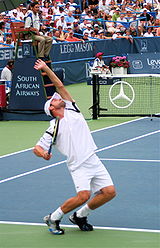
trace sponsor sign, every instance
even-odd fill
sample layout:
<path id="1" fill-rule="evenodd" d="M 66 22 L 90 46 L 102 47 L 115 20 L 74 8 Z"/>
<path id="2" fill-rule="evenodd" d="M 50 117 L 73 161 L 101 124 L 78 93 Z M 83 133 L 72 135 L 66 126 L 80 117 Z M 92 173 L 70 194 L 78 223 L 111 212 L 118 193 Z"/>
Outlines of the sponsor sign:
<path id="1" fill-rule="evenodd" d="M 9 104 L 8 108 L 11 110 L 43 110 L 44 104 L 46 100 L 46 97 L 44 88 L 41 75 L 40 72 L 34 69 L 34 64 L 36 60 L 36 58 L 26 58 L 22 59 L 18 59 L 15 61 L 15 65 L 14 67 L 15 69 L 13 73 L 12 85 Z"/>
<path id="2" fill-rule="evenodd" d="M 143 74 L 159 74 L 160 72 L 160 53 L 147 53 L 145 54 L 130 54 L 128 55 L 128 59 L 130 63 L 130 69 L 129 67 L 130 73 Z"/>

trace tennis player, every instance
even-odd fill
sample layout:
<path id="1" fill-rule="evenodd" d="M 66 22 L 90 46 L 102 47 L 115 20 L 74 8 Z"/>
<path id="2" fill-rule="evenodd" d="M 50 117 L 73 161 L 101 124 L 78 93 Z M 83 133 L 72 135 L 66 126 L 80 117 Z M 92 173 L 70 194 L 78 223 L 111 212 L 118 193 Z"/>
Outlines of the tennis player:
<path id="1" fill-rule="evenodd" d="M 59 119 L 58 132 L 55 147 L 63 154 L 67 156 L 67 165 L 73 180 L 77 194 L 64 202 L 61 206 L 52 213 L 44 217 L 44 221 L 49 227 L 49 231 L 53 234 L 64 234 L 64 230 L 60 228 L 60 221 L 64 215 L 80 206 L 83 206 L 68 218 L 71 222 L 79 226 L 82 231 L 93 231 L 93 226 L 87 222 L 87 217 L 91 211 L 101 206 L 115 197 L 115 188 L 108 172 L 95 153 L 97 148 L 94 142 L 89 129 L 85 120 L 70 94 L 59 79 L 49 67 L 41 60 L 37 60 L 34 67 L 37 70 L 42 70 L 47 73 L 47 74 L 56 87 L 58 93 L 54 94 L 51 99 L 46 102 L 44 108 L 46 114 L 54 118 L 50 122 L 50 126 L 35 146 L 33 151 L 38 156 L 48 160 L 51 158 L 52 154 L 47 153 L 49 149 L 52 139 L 52 137 L 56 120 Z M 94 196 L 91 198 L 91 193 Z"/>

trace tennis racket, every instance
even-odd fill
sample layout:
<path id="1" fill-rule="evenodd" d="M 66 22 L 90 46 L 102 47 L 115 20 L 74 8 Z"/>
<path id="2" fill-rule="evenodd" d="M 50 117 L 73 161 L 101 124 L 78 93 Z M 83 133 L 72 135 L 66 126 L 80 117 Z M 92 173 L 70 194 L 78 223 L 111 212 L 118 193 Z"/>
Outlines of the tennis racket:
<path id="1" fill-rule="evenodd" d="M 48 154 L 51 154 L 52 148 L 52 146 L 56 144 L 56 142 L 58 131 L 59 123 L 59 119 L 60 118 L 56 117 L 55 123 L 53 131 L 53 133 L 50 146 L 48 152 Z"/>

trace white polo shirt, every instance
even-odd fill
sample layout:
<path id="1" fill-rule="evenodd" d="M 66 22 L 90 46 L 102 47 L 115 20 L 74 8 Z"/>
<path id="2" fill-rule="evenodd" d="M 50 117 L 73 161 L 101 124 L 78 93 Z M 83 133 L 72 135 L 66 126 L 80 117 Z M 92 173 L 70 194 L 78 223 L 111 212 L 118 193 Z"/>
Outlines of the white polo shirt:
<path id="1" fill-rule="evenodd" d="M 93 68 L 99 67 L 103 67 L 105 65 L 104 61 L 99 59 L 100 58 L 96 58 L 94 61 L 93 66 Z"/>
<path id="2" fill-rule="evenodd" d="M 64 155 L 67 156 L 67 162 L 69 169 L 69 170 L 73 171 L 86 160 L 92 155 L 94 154 L 97 147 L 94 142 L 87 124 L 83 116 L 80 112 L 77 112 L 75 107 L 74 107 L 72 102 L 64 100 L 66 104 L 66 106 L 64 112 L 64 117 L 60 120 L 59 125 L 58 133 L 55 147 L 56 146 L 59 151 Z M 50 126 L 47 130 L 47 133 L 44 133 L 44 134 L 38 142 L 37 145 L 40 145 L 43 149 L 48 150 L 50 145 L 51 140 L 52 136 L 48 133 L 53 133 L 53 131 L 55 123 L 55 119 L 54 119 L 50 121 Z"/>
<path id="3" fill-rule="evenodd" d="M 29 28 L 32 27 L 38 29 L 36 30 L 40 30 L 40 22 L 39 15 L 38 13 L 34 14 L 33 11 L 30 11 L 28 15 L 26 16 L 25 21 L 25 28 Z"/>

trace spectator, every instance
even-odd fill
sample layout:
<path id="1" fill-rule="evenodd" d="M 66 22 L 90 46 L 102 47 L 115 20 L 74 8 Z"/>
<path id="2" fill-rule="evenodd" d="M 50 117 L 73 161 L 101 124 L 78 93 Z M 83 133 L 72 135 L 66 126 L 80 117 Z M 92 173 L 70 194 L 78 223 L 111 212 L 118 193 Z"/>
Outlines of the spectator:
<path id="1" fill-rule="evenodd" d="M 157 7 L 159 5 L 159 1 L 157 0 L 146 0 L 147 5 L 148 3 L 152 6 L 153 5 Z"/>
<path id="2" fill-rule="evenodd" d="M 160 36 L 160 27 L 158 27 L 156 31 L 156 36 Z"/>
<path id="3" fill-rule="evenodd" d="M 112 36 L 116 29 L 115 26 L 114 22 L 112 20 L 112 16 L 110 15 L 108 15 L 106 23 L 106 27 L 108 31 L 111 35 Z"/>
<path id="4" fill-rule="evenodd" d="M 73 12 L 73 10 L 71 11 L 70 8 L 70 4 L 71 3 L 67 2 L 64 8 L 65 13 L 68 14 L 69 10 L 70 11 Z"/>
<path id="5" fill-rule="evenodd" d="M 82 10 L 81 12 L 80 8 L 77 7 L 74 12 L 74 17 L 77 21 L 78 20 L 79 23 L 80 19 L 82 19 Z"/>
<path id="6" fill-rule="evenodd" d="M 98 40 L 97 36 L 94 30 L 92 30 L 91 35 L 89 38 L 89 40 Z"/>
<path id="7" fill-rule="evenodd" d="M 123 38 L 125 37 L 121 34 L 121 30 L 120 29 L 116 29 L 115 33 L 112 35 L 112 39 L 114 40 L 118 38 Z"/>
<path id="8" fill-rule="evenodd" d="M 60 12 L 59 13 L 59 8 L 56 1 L 53 0 L 52 3 L 52 9 L 55 15 L 58 16 Z M 57 17 L 54 18 L 57 19 Z"/>
<path id="9" fill-rule="evenodd" d="M 116 28 L 119 29 L 124 32 L 126 29 L 126 27 L 127 19 L 124 17 L 125 15 L 121 13 L 120 15 L 121 16 L 117 18 Z"/>
<path id="10" fill-rule="evenodd" d="M 83 39 L 85 41 L 89 41 L 89 35 L 87 30 L 85 30 L 83 34 L 82 40 Z"/>
<path id="11" fill-rule="evenodd" d="M 143 37 L 154 37 L 154 36 L 152 32 L 152 28 L 150 27 L 148 28 L 146 33 L 144 33 Z"/>
<path id="12" fill-rule="evenodd" d="M 97 38 L 102 39 L 108 39 L 110 38 L 104 35 L 104 30 L 100 29 L 102 30 L 99 30 L 97 37 Z"/>
<path id="13" fill-rule="evenodd" d="M 72 29 L 71 31 L 70 31 L 68 36 L 65 40 L 69 42 L 82 41 L 84 40 L 82 39 L 80 39 L 76 37 L 74 37 L 74 33 Z"/>
<path id="14" fill-rule="evenodd" d="M 5 29 L 5 24 L 2 20 L 2 22 L 0 22 L 0 42 L 4 42 L 4 38 L 5 32 L 4 33 Z"/>
<path id="15" fill-rule="evenodd" d="M 0 22 L 3 22 L 4 14 L 2 13 L 0 13 Z"/>
<path id="16" fill-rule="evenodd" d="M 62 27 L 63 30 L 67 29 L 67 24 L 65 20 L 65 16 L 66 15 L 62 14 L 61 13 L 60 18 L 57 22 L 56 25 L 57 29 L 59 26 L 63 26 Z"/>
<path id="17" fill-rule="evenodd" d="M 128 39 L 132 44 L 133 42 L 133 38 L 129 29 L 127 29 L 123 35 L 126 39 Z"/>
<path id="18" fill-rule="evenodd" d="M 82 19 L 85 19 L 85 17 L 87 14 L 89 10 L 88 6 L 86 6 L 83 10 L 82 15 Z"/>
<path id="19" fill-rule="evenodd" d="M 53 33 L 53 39 L 57 42 L 61 42 L 65 41 L 65 39 L 60 37 L 60 33 L 59 30 L 54 30 Z"/>
<path id="20" fill-rule="evenodd" d="M 153 23 L 153 27 L 154 25 L 153 29 L 153 33 L 156 34 L 157 30 L 157 29 L 160 25 L 160 19 L 155 19 Z"/>
<path id="21" fill-rule="evenodd" d="M 74 32 L 74 37 L 81 38 L 83 34 L 82 30 L 80 29 L 79 24 L 74 24 L 73 30 Z"/>
<path id="22" fill-rule="evenodd" d="M 61 7 L 59 7 L 59 15 L 60 17 L 63 13 L 65 15 L 64 9 Z"/>
<path id="23" fill-rule="evenodd" d="M 8 32 L 10 29 L 10 19 L 9 15 L 5 15 L 3 19 L 4 23 L 4 32 L 7 33 L 8 33 Z"/>
<path id="24" fill-rule="evenodd" d="M 117 17 L 118 19 L 120 16 L 120 9 L 118 8 L 116 8 L 115 12 L 112 17 L 113 22 L 114 21 L 117 21 Z"/>
<path id="25" fill-rule="evenodd" d="M 65 19 L 65 20 L 67 24 L 67 26 L 72 26 L 75 19 L 73 16 L 73 15 L 72 11 L 69 11 Z"/>
<path id="26" fill-rule="evenodd" d="M 99 25 L 98 24 L 94 24 L 94 29 L 95 35 L 98 35 L 99 29 Z"/>
<path id="27" fill-rule="evenodd" d="M 44 1 L 43 4 L 43 5 L 40 9 L 42 12 L 42 17 L 45 18 L 48 13 L 49 6 L 49 2 L 48 1 Z"/>
<path id="28" fill-rule="evenodd" d="M 9 60 L 7 63 L 7 64 L 3 69 L 1 73 L 1 80 L 4 80 L 5 81 L 6 93 L 8 94 L 11 90 L 12 73 L 12 71 L 14 67 L 14 62 L 13 60 Z"/>
<path id="29" fill-rule="evenodd" d="M 147 10 L 145 7 L 142 11 L 142 14 L 139 16 L 144 18 L 141 20 L 141 22 L 143 27 L 146 26 L 152 25 L 151 24 L 151 20 L 153 20 L 153 18 L 148 12 L 147 14 Z"/>
<path id="30" fill-rule="evenodd" d="M 65 38 L 65 39 L 69 37 L 69 32 L 72 31 L 73 31 L 72 26 L 68 26 L 66 31 Z"/>
<path id="31" fill-rule="evenodd" d="M 28 28 L 32 33 L 33 31 L 35 41 L 38 41 L 38 57 L 42 59 L 45 57 L 48 59 L 49 53 L 51 49 L 52 45 L 52 38 L 48 36 L 42 35 L 41 36 L 39 32 L 40 28 L 40 21 L 38 13 L 39 11 L 39 6 L 38 2 L 35 2 L 30 4 L 31 8 L 31 12 L 28 15 L 25 20 L 25 28 Z"/>
<path id="32" fill-rule="evenodd" d="M 69 0 L 70 6 L 69 8 L 71 12 L 72 10 L 74 13 L 77 8 L 77 3 L 74 2 L 74 0 Z"/>
<path id="33" fill-rule="evenodd" d="M 59 36 L 61 40 L 61 41 L 65 41 L 66 35 L 63 30 L 62 26 L 58 26 Z"/>
<path id="34" fill-rule="evenodd" d="M 94 11 L 92 12 L 97 12 L 97 8 L 99 3 L 99 0 L 88 0 L 88 4 L 89 10 Z"/>
<path id="35" fill-rule="evenodd" d="M 106 19 L 106 17 L 109 13 L 110 9 L 109 4 L 108 5 L 106 0 L 101 0 L 103 1 L 99 1 L 99 11 L 98 11 L 100 15 L 101 13 L 102 18 L 105 19 Z"/>
<path id="36" fill-rule="evenodd" d="M 50 31 L 50 33 L 49 31 L 47 35 L 52 38 L 52 44 L 58 43 L 57 42 L 54 36 L 54 32 L 52 31 Z"/>
<path id="37" fill-rule="evenodd" d="M 158 8 L 155 8 L 154 10 L 156 14 L 156 19 L 158 19 L 159 21 L 160 17 L 160 13 Z"/>
<path id="38" fill-rule="evenodd" d="M 88 24 L 91 24 L 93 19 L 93 16 L 91 11 L 88 11 L 86 16 L 84 17 L 87 21 Z"/>
<path id="39" fill-rule="evenodd" d="M 108 73 L 110 73 L 109 67 L 106 65 L 105 64 L 103 58 L 104 53 L 100 52 L 99 51 L 96 55 L 96 57 L 93 64 L 93 69 L 100 69 Z"/>
<path id="40" fill-rule="evenodd" d="M 26 7 L 22 7 L 21 13 L 18 15 L 20 15 L 20 19 L 23 20 L 24 20 L 25 17 L 27 12 L 27 8 Z"/>
<path id="41" fill-rule="evenodd" d="M 137 15 L 135 14 L 133 14 L 133 16 L 130 20 L 130 27 L 137 28 L 139 25 L 140 27 L 140 22 L 137 18 Z"/>
<path id="42" fill-rule="evenodd" d="M 92 30 L 92 26 L 89 22 L 87 25 L 86 23 L 86 30 L 85 28 L 84 32 L 87 31 L 89 35 L 91 34 Z"/>
<path id="43" fill-rule="evenodd" d="M 64 0 L 59 0 L 57 6 L 58 4 L 58 7 L 64 8 L 65 6 Z"/>
<path id="44" fill-rule="evenodd" d="M 14 23 L 14 21 L 20 21 L 21 20 L 19 16 L 18 17 L 18 13 L 16 9 L 15 8 L 12 12 L 11 17 L 11 19 Z"/>
<path id="45" fill-rule="evenodd" d="M 133 10 L 136 12 L 140 12 L 141 8 L 140 6 L 140 2 L 138 1 L 137 0 L 133 6 Z"/>
<path id="46" fill-rule="evenodd" d="M 80 22 L 80 29 L 82 30 L 87 29 L 87 20 L 85 18 L 81 24 Z"/>
<path id="47" fill-rule="evenodd" d="M 121 22 L 127 22 L 127 19 L 126 19 L 124 14 L 122 13 L 120 13 L 120 17 L 117 18 L 117 22 L 120 22 L 121 25 Z M 118 23 L 117 24 L 118 26 Z"/>
<path id="48" fill-rule="evenodd" d="M 7 36 L 5 41 L 4 44 L 6 44 L 7 46 L 7 44 L 13 47 L 14 47 L 14 42 L 11 37 Z"/>

